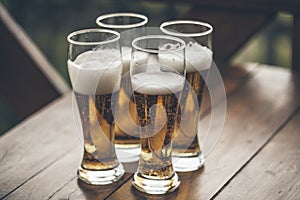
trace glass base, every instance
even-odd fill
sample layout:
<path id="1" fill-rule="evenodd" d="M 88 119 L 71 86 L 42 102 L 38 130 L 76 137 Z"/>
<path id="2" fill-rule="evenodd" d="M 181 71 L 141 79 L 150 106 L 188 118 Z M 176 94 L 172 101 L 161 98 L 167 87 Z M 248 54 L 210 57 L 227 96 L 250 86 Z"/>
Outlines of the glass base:
<path id="1" fill-rule="evenodd" d="M 119 164 L 118 166 L 112 169 L 106 170 L 89 170 L 85 169 L 80 166 L 79 170 L 78 171 L 78 178 L 85 182 L 85 183 L 95 185 L 103 185 L 110 184 L 117 181 L 122 177 L 125 172 L 123 167 L 122 164 Z"/>
<path id="2" fill-rule="evenodd" d="M 135 162 L 139 160 L 140 159 L 141 149 L 140 145 L 132 147 L 128 147 L 125 145 L 115 145 L 116 154 L 119 161 L 125 163 L 131 162 Z"/>
<path id="3" fill-rule="evenodd" d="M 180 181 L 178 180 L 178 176 L 175 172 L 174 174 L 171 178 L 167 179 L 151 179 L 143 177 L 142 174 L 136 172 L 133 178 L 132 185 L 138 190 L 145 193 L 152 194 L 163 194 L 171 192 L 177 189 L 180 184 Z"/>
<path id="4" fill-rule="evenodd" d="M 194 156 L 184 156 L 184 154 L 181 154 L 181 156 L 173 156 L 172 158 L 174 170 L 178 172 L 186 172 L 195 171 L 199 169 L 204 165 L 205 159 L 203 154 L 201 153 L 200 155 Z"/>

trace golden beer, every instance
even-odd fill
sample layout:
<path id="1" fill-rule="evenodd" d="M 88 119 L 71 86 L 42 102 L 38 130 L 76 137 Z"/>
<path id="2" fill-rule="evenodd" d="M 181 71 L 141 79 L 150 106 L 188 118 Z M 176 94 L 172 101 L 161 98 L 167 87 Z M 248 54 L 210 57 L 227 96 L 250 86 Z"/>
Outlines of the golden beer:
<path id="1" fill-rule="evenodd" d="M 84 141 L 84 153 L 83 160 L 81 166 L 82 169 L 95 170 L 103 170 L 110 169 L 116 167 L 119 163 L 115 153 L 114 144 L 113 146 L 114 139 L 114 135 L 112 131 L 114 128 L 114 120 L 111 108 L 111 104 L 112 94 L 97 95 L 93 96 L 80 94 L 75 92 L 75 95 L 78 107 L 83 129 Z"/>
<path id="2" fill-rule="evenodd" d="M 154 135 L 150 135 L 153 133 L 150 129 L 146 132 L 141 132 L 141 140 L 142 150 L 140 164 L 140 171 L 143 175 L 154 176 L 158 178 L 165 178 L 170 177 L 174 174 L 171 161 L 171 151 L 172 147 L 171 145 L 177 113 L 178 100 L 177 97 L 181 94 L 169 94 L 151 95 L 135 92 L 134 95 L 135 100 L 137 103 L 137 108 L 139 125 L 143 127 L 148 125 L 152 123 L 154 127 L 157 126 L 162 126 L 162 129 Z M 167 112 L 167 120 L 165 124 L 161 124 L 162 120 L 163 112 Z M 151 113 L 149 109 L 155 104 L 158 108 Z M 150 117 L 150 113 L 155 116 L 153 121 L 151 121 Z"/>
<path id="3" fill-rule="evenodd" d="M 130 126 L 131 122 L 127 115 L 123 117 L 121 116 L 121 120 L 123 120 L 118 123 L 122 123 L 117 125 L 116 125 L 114 130 L 115 132 L 115 146 L 118 148 L 139 148 L 140 146 L 140 141 L 138 131 L 135 127 L 136 126 Z M 119 96 L 118 105 L 119 109 L 118 114 L 122 113 L 121 115 L 125 113 L 126 112 L 128 111 L 123 110 L 124 108 L 124 104 L 127 103 L 129 104 L 129 110 L 130 116 L 129 116 L 134 122 L 137 121 L 136 106 L 134 102 L 130 100 L 129 95 L 128 96 L 124 89 L 125 88 L 121 88 L 119 92 Z M 120 126 L 126 127 L 126 130 L 124 130 L 124 132 Z M 131 131 L 128 134 L 126 131 L 127 130 Z"/>
<path id="4" fill-rule="evenodd" d="M 208 70 L 204 70 L 200 72 L 196 71 L 188 72 L 186 74 L 186 83 L 182 94 L 181 109 L 182 114 L 185 117 L 177 120 L 184 120 L 180 125 L 176 133 L 176 136 L 173 141 L 173 156 L 197 156 L 201 154 L 200 145 L 198 141 L 198 123 L 199 111 L 200 111 L 203 94 L 205 87 L 205 79 L 208 73 Z"/>
<path id="5" fill-rule="evenodd" d="M 137 86 L 141 86 L 134 91 L 134 100 L 136 104 L 138 117 L 138 124 L 142 127 L 140 131 L 141 143 L 141 148 L 142 148 L 138 171 L 134 177 L 135 187 L 141 189 L 144 182 L 147 178 L 160 180 L 165 182 L 170 188 L 178 186 L 179 182 L 172 165 L 172 144 L 173 136 L 179 113 L 179 100 L 184 83 L 184 77 L 180 75 L 171 72 L 167 73 L 154 72 L 152 73 L 142 73 L 135 75 L 132 80 L 137 83 Z M 152 85 L 148 85 L 150 81 Z"/>
<path id="6" fill-rule="evenodd" d="M 175 131 L 176 135 L 173 141 L 173 155 L 174 167 L 176 171 L 191 171 L 199 169 L 204 163 L 205 159 L 200 147 L 198 126 L 198 123 L 200 115 L 201 104 L 205 87 L 205 82 L 207 75 L 208 75 L 212 60 L 212 51 L 206 47 L 199 44 L 195 42 L 188 42 L 186 49 L 186 80 L 184 89 L 182 94 L 181 105 L 182 111 L 181 109 L 180 124 L 178 122 L 177 130 Z"/>
<path id="7" fill-rule="evenodd" d="M 126 47 L 122 47 L 123 57 L 122 55 L 123 67 L 123 74 L 120 88 L 118 96 L 117 107 L 118 111 L 117 113 L 119 118 L 118 122 L 115 127 L 115 143 L 117 148 L 140 148 L 140 142 L 138 130 L 132 122 L 136 123 L 137 121 L 136 105 L 130 98 L 132 92 L 132 87 L 129 75 L 129 71 L 131 55 L 131 48 Z M 128 106 L 130 116 L 127 115 L 128 111 L 126 105 L 126 104 L 130 104 Z M 121 127 L 125 127 L 124 131 Z"/>
<path id="8" fill-rule="evenodd" d="M 121 85 L 119 93 L 119 97 L 117 103 L 117 109 L 118 119 L 116 120 L 115 133 L 115 145 L 117 149 L 117 153 L 120 160 L 124 162 L 128 162 L 135 161 L 139 159 L 140 149 L 140 143 L 138 131 L 136 124 L 137 118 L 136 110 L 135 105 L 130 99 L 132 89 L 131 86 L 129 74 L 126 73 L 129 72 L 131 57 L 131 44 L 132 40 L 140 36 L 145 34 L 145 25 L 147 24 L 148 20 L 147 16 L 141 14 L 135 13 L 118 12 L 116 13 L 110 13 L 99 16 L 96 20 L 96 22 L 99 26 L 103 28 L 112 29 L 119 32 L 121 37 L 120 42 L 122 55 L 123 69 L 123 73 Z"/>
<path id="9" fill-rule="evenodd" d="M 174 164 L 175 171 L 187 172 L 196 170 L 203 166 L 205 159 L 205 155 L 201 151 L 198 139 L 198 124 L 200 109 L 204 87 L 204 83 L 207 73 L 211 66 L 212 62 L 211 40 L 212 36 L 213 28 L 210 24 L 204 22 L 192 20 L 170 20 L 172 21 L 163 22 L 160 26 L 160 30 L 166 34 L 179 37 L 186 42 L 186 47 L 185 51 L 186 57 L 186 78 L 190 87 L 185 87 L 183 94 L 182 103 L 183 107 L 181 120 L 181 124 L 177 128 L 176 133 L 176 137 L 174 140 L 173 158 Z"/>
<path id="10" fill-rule="evenodd" d="M 71 33 L 68 37 L 70 45 L 68 65 L 68 69 L 81 121 L 84 143 L 84 149 L 82 161 L 78 171 L 78 177 L 83 181 L 89 184 L 102 185 L 113 183 L 120 179 L 124 173 L 123 165 L 118 162 L 114 146 L 114 130 L 115 126 L 112 103 L 113 97 L 117 96 L 120 86 L 122 67 L 118 42 L 119 34 L 115 31 L 95 29 L 87 29 Z"/>
<path id="11" fill-rule="evenodd" d="M 184 87 L 185 79 L 185 60 L 184 51 L 185 45 L 184 41 L 178 38 L 164 35 L 147 35 L 135 39 L 132 43 L 133 47 L 130 74 L 131 81 L 134 92 L 133 97 L 136 106 L 141 143 L 141 155 L 137 172 L 134 174 L 132 183 L 134 187 L 140 191 L 151 194 L 162 194 L 174 191 L 179 186 L 180 182 L 177 174 L 174 170 L 172 160 L 172 142 L 177 124 L 177 120 L 180 113 L 179 105 L 182 91 Z"/>

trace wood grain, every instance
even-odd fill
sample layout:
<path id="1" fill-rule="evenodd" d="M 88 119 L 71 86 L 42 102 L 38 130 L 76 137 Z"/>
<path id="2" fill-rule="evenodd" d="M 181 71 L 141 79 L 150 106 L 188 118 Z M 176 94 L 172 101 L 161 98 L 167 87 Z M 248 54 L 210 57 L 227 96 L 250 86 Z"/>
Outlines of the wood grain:
<path id="1" fill-rule="evenodd" d="M 246 166 L 226 187 L 217 197 L 216 199 L 271 199 L 275 200 L 288 199 L 300 199 L 300 134 L 299 130 L 300 114 L 300 108 L 298 111 L 291 119 L 285 127 L 281 130 L 278 133 L 262 150 L 258 155 L 251 160 Z"/>
<path id="2" fill-rule="evenodd" d="M 79 140 L 74 128 L 71 105 L 71 95 L 69 94 L 49 105 L 12 130 L 6 133 L 0 140 L 0 178 L 0 198 L 4 197 L 33 177 L 37 174 L 42 171 L 48 166 L 52 164 L 80 144 Z"/>
<path id="3" fill-rule="evenodd" d="M 232 92 L 241 86 L 245 82 L 249 79 L 253 77 L 253 75 L 259 72 L 260 70 L 257 63 L 244 63 L 246 64 L 227 67 L 221 67 L 221 71 L 220 71 L 222 79 L 224 83 L 225 90 L 226 94 L 227 97 L 231 95 Z M 204 117 L 209 111 L 211 106 L 210 95 L 207 89 L 206 87 L 204 92 L 203 99 L 201 104 L 200 111 L 201 117 Z M 212 79 L 210 80 L 213 81 L 214 77 L 208 75 L 208 79 Z M 219 89 L 214 87 L 218 87 L 220 86 L 216 85 L 212 88 L 212 90 Z"/>
<path id="4" fill-rule="evenodd" d="M 82 199 L 92 197 L 99 199 L 103 199 L 131 177 L 131 174 L 127 173 L 117 183 L 106 186 L 91 186 L 81 182 L 78 182 L 76 173 L 82 157 L 83 147 L 74 128 L 74 123 L 72 114 L 71 99 L 72 95 L 69 94 L 54 103 L 54 106 L 47 107 L 42 111 L 34 116 L 27 122 L 25 122 L 11 132 L 6 134 L 0 141 L 0 149 L 3 153 L 0 157 L 1 158 L 0 173 L 1 177 L 5 177 L 0 181 L 0 197 L 6 199 L 46 199 L 69 198 Z M 134 165 L 126 167 L 136 167 Z M 14 148 L 10 148 L 11 144 Z"/>
<path id="5" fill-rule="evenodd" d="M 20 186 L 16 191 L 9 195 L 3 199 L 47 199 L 64 184 L 69 181 L 76 176 L 76 172 L 80 163 L 82 155 L 82 149 L 80 144 L 68 152 L 64 152 L 55 162 L 50 164 L 47 168 L 41 171 L 31 179 L 27 180 L 25 184 Z M 42 148 L 41 150 L 47 150 Z"/>
<path id="6" fill-rule="evenodd" d="M 95 199 L 103 199 L 111 193 L 117 188 L 124 182 L 131 177 L 131 174 L 126 173 L 119 181 L 113 184 L 102 186 L 94 186 L 86 184 L 83 182 L 78 180 L 76 173 L 82 157 L 82 147 L 83 146 L 79 145 L 71 151 L 67 153 L 54 163 L 31 179 L 29 180 L 6 198 L 4 199 L 89 199 L 92 197 Z M 62 187 L 65 190 L 61 190 Z"/>
<path id="7" fill-rule="evenodd" d="M 293 111 L 299 106 L 300 98 L 299 90 L 295 89 L 300 85 L 299 78 L 294 79 L 291 74 L 283 70 L 264 68 L 260 72 L 231 95 L 228 99 L 228 110 L 225 124 L 222 135 L 214 150 L 209 156 L 203 169 L 194 173 L 183 173 L 179 174 L 181 182 L 180 188 L 176 192 L 161 196 L 155 196 L 142 194 L 131 187 L 131 183 L 127 182 L 107 199 L 206 199 L 211 199 L 247 162 L 270 138 L 274 133 L 278 127 L 280 127 Z M 210 117 L 208 116 L 203 119 L 204 123 L 208 124 Z"/>
<path id="8" fill-rule="evenodd" d="M 250 72 L 253 72 L 255 68 L 256 70 L 257 68 L 257 64 L 253 63 L 249 64 L 242 67 L 234 67 L 223 72 L 223 78 L 225 83 L 225 87 L 227 92 L 230 93 L 240 86 L 241 83 L 251 77 Z M 64 187 L 63 187 L 56 193 L 51 197 L 54 199 L 67 198 L 74 199 L 101 199 L 105 197 L 105 195 L 110 195 L 110 193 L 106 192 L 106 193 L 101 190 L 100 188 L 99 193 L 99 194 L 91 189 L 90 190 L 93 195 L 84 194 L 86 193 L 83 189 L 79 187 L 77 183 L 77 179 L 74 178 L 72 181 L 66 183 Z M 206 93 L 206 100 L 204 104 L 203 110 L 209 109 L 210 104 L 209 103 L 209 97 Z M 120 182 L 117 186 L 118 187 L 120 186 L 123 181 L 127 181 L 127 179 L 131 179 L 132 174 L 127 174 L 125 179 L 121 181 Z M 134 170 L 131 169 L 137 166 L 131 166 L 127 164 L 125 164 L 125 168 L 131 168 L 130 172 Z M 31 185 L 36 182 L 39 182 L 39 180 L 35 178 L 34 179 L 31 183 L 25 183 Z M 61 168 L 64 164 L 65 163 L 61 163 Z M 71 172 L 77 169 L 73 168 Z M 99 197 L 100 193 L 101 194 L 101 198 Z M 48 168 L 51 168 L 55 166 L 52 166 Z M 19 194 L 19 191 L 15 191 L 18 192 Z"/>
<path id="9" fill-rule="evenodd" d="M 180 173 L 181 185 L 178 191 L 164 196 L 146 195 L 138 192 L 131 187 L 131 174 L 126 174 L 121 181 L 114 185 L 100 188 L 95 186 L 90 186 L 78 182 L 75 173 L 81 158 L 81 146 L 78 140 L 70 137 L 74 133 L 69 129 L 73 126 L 70 95 L 65 97 L 39 113 L 31 119 L 0 139 L 0 145 L 7 144 L 1 156 L 5 161 L 9 160 L 11 169 L 8 173 L 3 171 L 2 160 L 0 167 L 1 178 L 10 175 L 6 180 L 0 181 L 1 194 L 8 195 L 7 199 L 29 198 L 42 199 L 46 198 L 57 199 L 102 199 L 106 197 L 110 199 L 179 199 L 184 198 L 197 199 L 201 198 L 208 199 L 218 192 L 257 151 L 283 121 L 299 102 L 299 92 L 297 88 L 300 79 L 292 76 L 287 72 L 282 70 L 256 67 L 249 67 L 254 69 L 254 73 L 250 72 L 250 75 L 232 67 L 233 72 L 228 72 L 231 76 L 225 86 L 230 92 L 229 111 L 224 131 L 219 143 L 207 160 L 205 167 L 201 170 L 191 173 Z M 32 150 L 28 148 L 15 148 L 10 153 L 8 144 L 21 147 L 32 142 L 27 140 L 19 142 L 28 136 L 33 137 L 41 133 L 36 139 L 44 144 L 33 145 Z M 32 154 L 36 149 L 49 152 L 47 159 L 42 155 Z M 20 160 L 16 159 L 20 153 L 23 157 L 21 168 L 13 167 Z M 25 160 L 33 162 L 32 166 L 38 166 L 39 169 L 29 167 Z M 18 136 L 22 131 L 25 137 L 15 138 L 16 142 L 11 142 L 13 138 Z M 234 74 L 243 75 L 245 79 L 234 78 Z M 68 143 L 58 140 L 60 135 L 66 135 L 61 138 Z M 208 122 L 210 117 L 208 114 L 203 120 Z M 48 124 L 43 122 L 49 122 L 49 118 L 54 120 Z M 228 87 L 231 79 L 234 84 Z M 65 152 L 59 151 L 61 149 L 67 150 Z M 245 119 L 242 123 L 240 119 Z M 260 118 L 256 119 L 258 114 Z"/>
<path id="10" fill-rule="evenodd" d="M 125 182 L 129 179 L 131 178 L 132 174 L 126 173 L 125 173 L 123 177 L 117 182 L 109 185 L 103 186 L 96 186 L 88 185 L 78 180 L 75 176 L 71 181 L 67 183 L 65 187 L 53 194 L 50 198 L 51 199 L 57 199 L 80 200 L 99 199 L 104 199 L 112 193 Z"/>

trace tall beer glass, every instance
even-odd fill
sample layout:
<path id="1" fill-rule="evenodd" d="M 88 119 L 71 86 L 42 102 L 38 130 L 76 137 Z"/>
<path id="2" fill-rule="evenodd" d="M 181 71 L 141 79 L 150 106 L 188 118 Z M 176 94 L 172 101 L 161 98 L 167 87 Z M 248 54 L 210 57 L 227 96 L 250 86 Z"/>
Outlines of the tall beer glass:
<path id="1" fill-rule="evenodd" d="M 138 131 L 132 122 L 137 122 L 136 105 L 129 99 L 132 92 L 132 88 L 130 80 L 129 72 L 131 56 L 131 44 L 133 40 L 138 37 L 146 34 L 146 26 L 148 19 L 145 15 L 134 13 L 111 13 L 99 16 L 96 20 L 96 22 L 100 27 L 112 29 L 120 33 L 120 42 L 122 55 L 123 67 L 122 80 L 120 89 L 119 94 L 118 102 L 116 106 L 117 110 L 115 118 L 116 123 L 115 130 L 115 144 L 118 157 L 122 162 L 126 162 L 137 161 L 140 155 L 140 142 L 138 134 Z M 130 115 L 128 115 L 128 108 L 125 104 L 129 102 L 129 109 Z"/>
<path id="2" fill-rule="evenodd" d="M 80 116 L 83 130 L 84 142 L 84 150 L 83 159 L 78 172 L 78 177 L 86 183 L 98 185 L 108 184 L 119 180 L 124 173 L 123 166 L 119 162 L 115 153 L 114 144 L 114 121 L 111 104 L 112 95 L 119 90 L 121 78 L 122 68 L 121 56 L 118 42 L 120 37 L 119 33 L 110 30 L 98 29 L 87 29 L 74 32 L 68 35 L 67 39 L 69 43 L 68 62 L 68 69 Z"/>
<path id="3" fill-rule="evenodd" d="M 187 171 L 193 171 L 199 169 L 204 163 L 205 159 L 200 147 L 200 145 L 198 133 L 203 130 L 198 130 L 198 122 L 204 88 L 205 88 L 205 80 L 212 63 L 212 55 L 211 40 L 213 29 L 211 25 L 203 22 L 187 20 L 176 20 L 162 23 L 160 27 L 161 31 L 169 35 L 180 37 L 182 39 L 186 42 L 186 78 L 187 82 L 183 94 L 182 103 L 183 107 L 182 109 L 183 113 L 182 114 L 183 118 L 176 136 L 174 139 L 173 146 L 174 167 L 176 171 L 186 172 Z"/>
<path id="4" fill-rule="evenodd" d="M 134 92 L 133 96 L 136 106 L 138 117 L 138 123 L 140 127 L 141 147 L 141 154 L 138 169 L 133 178 L 133 186 L 143 192 L 154 194 L 161 194 L 173 191 L 178 187 L 179 183 L 178 177 L 172 166 L 172 141 L 175 127 L 180 110 L 180 99 L 182 90 L 184 86 L 185 60 L 184 53 L 185 44 L 183 40 L 174 37 L 163 35 L 150 35 L 136 38 L 132 43 L 133 48 L 130 72 L 132 85 Z"/>

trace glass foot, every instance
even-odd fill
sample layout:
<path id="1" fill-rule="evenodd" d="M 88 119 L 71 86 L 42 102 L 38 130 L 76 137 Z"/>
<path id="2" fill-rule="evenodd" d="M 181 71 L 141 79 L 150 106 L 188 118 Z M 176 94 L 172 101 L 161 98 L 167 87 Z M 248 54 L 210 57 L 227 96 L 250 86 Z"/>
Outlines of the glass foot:
<path id="1" fill-rule="evenodd" d="M 80 166 L 79 170 L 78 171 L 78 177 L 83 181 L 88 184 L 97 185 L 103 185 L 110 184 L 117 181 L 123 176 L 124 172 L 125 172 L 123 167 L 122 164 L 119 164 L 118 166 L 112 169 L 104 170 L 89 170 L 85 169 Z"/>
<path id="2" fill-rule="evenodd" d="M 171 192 L 177 189 L 180 184 L 180 181 L 178 180 L 178 176 L 175 172 L 173 176 L 168 179 L 151 179 L 144 177 L 143 176 L 143 175 L 139 173 L 135 173 L 134 177 L 133 178 L 132 184 L 137 190 L 150 194 L 163 194 Z"/>
<path id="3" fill-rule="evenodd" d="M 201 153 L 200 155 L 196 156 L 185 157 L 183 153 L 182 156 L 173 156 L 172 158 L 174 170 L 178 172 L 187 172 L 194 171 L 199 169 L 204 165 L 205 159 L 203 154 Z"/>
<path id="4" fill-rule="evenodd" d="M 134 147 L 128 148 L 130 147 L 115 145 L 116 154 L 119 161 L 125 163 L 138 161 L 140 159 L 141 149 L 140 145 Z"/>

